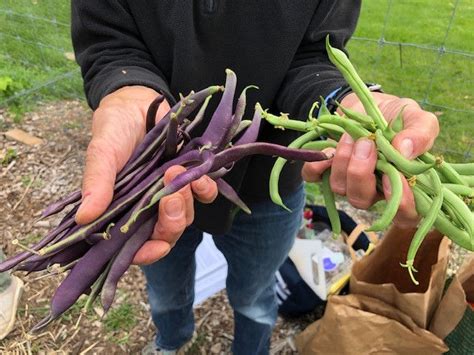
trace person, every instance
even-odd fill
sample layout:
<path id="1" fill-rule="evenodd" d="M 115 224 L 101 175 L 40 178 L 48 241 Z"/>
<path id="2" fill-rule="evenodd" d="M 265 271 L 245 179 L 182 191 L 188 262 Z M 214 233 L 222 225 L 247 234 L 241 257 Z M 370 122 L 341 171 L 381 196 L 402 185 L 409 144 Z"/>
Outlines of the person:
<path id="1" fill-rule="evenodd" d="M 99 216 L 111 201 L 115 177 L 145 133 L 145 114 L 151 101 L 161 92 L 166 98 L 155 118 L 160 120 L 179 95 L 223 82 L 225 68 L 232 68 L 239 78 L 238 89 L 250 84 L 258 85 L 261 90 L 249 91 L 248 108 L 256 102 L 276 113 L 284 112 L 293 117 L 305 118 L 313 102 L 332 93 L 346 107 L 361 111 L 363 107 L 355 95 L 346 89 L 347 83 L 329 60 L 325 48 L 325 39 L 328 34 L 333 46 L 344 49 L 356 26 L 360 9 L 360 0 L 311 0 L 294 2 L 278 0 L 244 1 L 204 0 L 149 1 L 104 0 L 98 2 L 72 0 L 72 39 L 77 60 L 81 68 L 88 102 L 93 110 L 92 138 L 88 147 L 82 188 L 83 200 L 75 218 L 79 224 L 87 223 Z M 374 171 L 377 155 L 374 142 L 364 138 L 355 142 L 347 135 L 343 135 L 335 150 L 325 151 L 334 158 L 321 163 L 291 164 L 284 170 L 280 184 L 284 202 L 292 210 L 291 214 L 270 202 L 268 192 L 268 179 L 273 160 L 267 157 L 255 156 L 238 163 L 225 179 L 236 189 L 252 210 L 251 216 L 233 210 L 232 205 L 217 195 L 216 184 L 207 177 L 201 178 L 177 193 L 163 199 L 159 205 L 159 218 L 152 237 L 136 254 L 134 262 L 143 265 L 153 321 L 158 330 L 151 352 L 174 353 L 192 338 L 194 327 L 192 308 L 195 265 L 194 252 L 202 239 L 202 231 L 212 233 L 216 245 L 223 253 L 229 265 L 226 289 L 234 314 L 234 337 L 232 349 L 235 354 L 265 354 L 269 351 L 271 332 L 277 318 L 277 307 L 274 289 L 274 275 L 293 244 L 304 204 L 302 177 L 308 181 L 318 181 L 325 168 L 332 167 L 330 181 L 333 192 L 346 197 L 357 208 L 367 208 L 382 197 L 377 191 Z M 406 157 L 412 159 L 430 148 L 438 133 L 438 122 L 433 114 L 422 110 L 416 101 L 374 91 L 374 97 L 387 120 L 393 119 L 403 107 L 404 129 L 394 138 L 393 145 Z M 417 220 L 413 197 L 405 180 L 403 199 L 395 221 L 403 225 L 413 225 Z M 264 123 L 258 139 L 286 145 L 297 137 L 297 133 L 277 130 Z M 181 166 L 167 170 L 166 183 L 183 170 Z M 384 196 L 390 195 L 389 181 L 383 177 Z"/>
<path id="2" fill-rule="evenodd" d="M 20 278 L 11 275 L 7 272 L 0 273 L 0 340 L 2 340 L 10 333 L 14 326 L 19 302 L 23 289 L 24 284 Z M 0 263 L 6 259 L 2 249 L 0 249 Z"/>

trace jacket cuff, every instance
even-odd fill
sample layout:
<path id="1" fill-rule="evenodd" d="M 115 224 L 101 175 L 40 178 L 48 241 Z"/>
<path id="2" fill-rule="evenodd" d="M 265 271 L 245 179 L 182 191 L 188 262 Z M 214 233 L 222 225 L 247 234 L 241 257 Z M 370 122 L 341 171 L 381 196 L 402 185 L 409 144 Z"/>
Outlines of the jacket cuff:
<path id="1" fill-rule="evenodd" d="M 88 103 L 94 111 L 98 106 L 103 97 L 125 86 L 138 85 L 148 87 L 162 93 L 171 105 L 175 104 L 176 100 L 171 93 L 167 83 L 160 76 L 153 72 L 143 68 L 134 66 L 128 67 L 114 68 L 111 70 L 96 76 L 96 77 L 88 88 L 86 86 L 87 97 Z"/>

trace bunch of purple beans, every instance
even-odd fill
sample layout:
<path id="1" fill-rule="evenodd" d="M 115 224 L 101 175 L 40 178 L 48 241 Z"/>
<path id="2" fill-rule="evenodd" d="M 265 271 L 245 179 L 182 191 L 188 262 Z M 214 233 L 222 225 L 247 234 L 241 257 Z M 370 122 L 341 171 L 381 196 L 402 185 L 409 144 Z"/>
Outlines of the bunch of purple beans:
<path id="1" fill-rule="evenodd" d="M 316 161 L 327 159 L 324 153 L 312 150 L 294 149 L 274 144 L 256 142 L 261 121 L 261 110 L 256 110 L 252 120 L 243 120 L 246 103 L 246 88 L 241 93 L 233 110 L 237 78 L 232 70 L 227 70 L 225 87 L 213 86 L 181 98 L 155 126 L 155 115 L 164 97 L 158 96 L 150 106 L 147 115 L 147 134 L 118 175 L 115 184 L 113 201 L 105 212 L 94 221 L 86 225 L 76 225 L 75 215 L 81 202 L 81 191 L 76 191 L 46 208 L 40 218 L 52 216 L 67 208 L 69 209 L 59 224 L 37 243 L 29 247 L 22 245 L 23 251 L 0 264 L 0 273 L 10 269 L 31 272 L 68 273 L 52 297 L 49 314 L 34 327 L 33 332 L 42 329 L 76 303 L 81 295 L 87 294 L 86 310 L 99 298 L 105 313 L 110 309 L 114 299 L 118 282 L 132 262 L 134 255 L 151 236 L 157 217 L 160 199 L 179 190 L 188 184 L 206 175 L 216 181 L 219 192 L 247 213 L 249 209 L 223 177 L 231 170 L 234 163 L 247 156 L 257 154 L 276 156 L 291 160 Z M 212 95 L 223 90 L 221 99 L 201 137 L 191 138 L 193 131 L 202 121 Z M 174 165 L 184 166 L 186 170 L 165 186 L 163 181 L 165 170 Z"/>

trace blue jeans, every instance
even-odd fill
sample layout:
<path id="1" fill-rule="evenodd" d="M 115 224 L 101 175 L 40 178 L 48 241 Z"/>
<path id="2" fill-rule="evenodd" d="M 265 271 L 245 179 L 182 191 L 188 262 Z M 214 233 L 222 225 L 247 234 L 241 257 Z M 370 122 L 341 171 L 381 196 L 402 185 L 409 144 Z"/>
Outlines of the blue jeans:
<path id="1" fill-rule="evenodd" d="M 216 245 L 226 258 L 228 265 L 228 273 L 226 287 L 229 300 L 234 312 L 234 340 L 232 348 L 234 354 L 268 354 L 269 350 L 271 333 L 277 318 L 277 307 L 275 291 L 275 273 L 284 261 L 293 244 L 296 233 L 300 225 L 304 202 L 304 192 L 302 186 L 298 191 L 283 199 L 292 212 L 288 212 L 270 201 L 250 204 L 252 214 L 248 215 L 242 212 L 237 213 L 232 228 L 227 234 L 212 236 Z M 191 226 L 186 230 L 170 253 L 163 259 L 151 265 L 143 267 L 147 280 L 148 295 L 153 320 L 158 330 L 156 340 L 157 347 L 166 350 L 174 350 L 179 348 L 191 338 L 194 330 L 193 302 L 194 298 L 195 251 L 203 237 L 202 232 Z"/>

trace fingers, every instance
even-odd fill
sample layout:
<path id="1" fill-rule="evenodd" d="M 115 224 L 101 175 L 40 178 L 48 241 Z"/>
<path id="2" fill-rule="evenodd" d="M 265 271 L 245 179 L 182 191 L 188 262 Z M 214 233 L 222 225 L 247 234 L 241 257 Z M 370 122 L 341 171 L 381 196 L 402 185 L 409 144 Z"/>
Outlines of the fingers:
<path id="1" fill-rule="evenodd" d="M 167 114 L 171 107 L 170 106 L 169 104 L 165 99 L 160 105 L 157 111 L 156 117 L 155 119 L 157 123 L 160 120 Z"/>
<path id="2" fill-rule="evenodd" d="M 192 190 L 195 196 L 200 202 L 205 203 L 210 203 L 214 201 L 218 194 L 217 184 L 212 179 L 207 176 L 203 176 L 197 180 L 192 182 L 191 185 Z"/>
<path id="3" fill-rule="evenodd" d="M 180 192 L 164 197 L 159 204 L 159 216 L 153 232 L 152 239 L 167 241 L 172 247 L 175 244 L 188 225 L 188 219 L 186 215 L 186 203 L 182 194 Z"/>
<path id="4" fill-rule="evenodd" d="M 171 248 L 170 244 L 168 242 L 161 240 L 147 240 L 143 245 L 138 251 L 135 255 L 132 263 L 138 265 L 147 265 L 151 264 L 167 255 L 170 252 Z"/>
<path id="5" fill-rule="evenodd" d="M 186 218 L 186 225 L 190 225 L 194 219 L 194 204 L 192 192 L 190 186 L 186 184 L 186 186 L 176 193 L 169 196 L 173 196 L 180 193 L 183 198 Z M 171 166 L 165 173 L 164 178 L 164 182 L 166 186 L 177 176 L 186 171 L 185 167 L 179 166 Z M 165 204 L 162 199 L 161 205 Z M 168 201 L 168 199 L 164 199 L 164 201 Z"/>
<path id="6" fill-rule="evenodd" d="M 380 100 L 379 105 L 384 115 L 389 122 L 395 118 L 403 108 L 403 123 L 404 129 L 396 135 L 392 142 L 395 148 L 401 152 L 407 159 L 413 159 L 418 156 L 427 151 L 431 148 L 439 132 L 439 124 L 437 118 L 433 113 L 422 110 L 418 103 L 412 99 L 395 97 L 390 95 L 380 94 Z"/>
<path id="7" fill-rule="evenodd" d="M 314 162 L 307 162 L 303 165 L 302 172 L 302 176 L 305 182 L 320 182 L 322 178 L 322 174 L 332 165 L 332 158 L 327 160 Z M 336 150 L 333 148 L 327 148 L 322 151 L 329 157 L 334 157 Z"/>
<path id="8" fill-rule="evenodd" d="M 376 181 L 376 177 L 374 172 L 377 160 L 377 153 L 374 141 L 366 138 L 361 138 L 354 145 L 347 169 L 346 191 L 347 199 L 354 207 L 362 209 L 367 209 L 377 200 Z"/>
<path id="9" fill-rule="evenodd" d="M 341 138 L 337 146 L 331 169 L 330 182 L 331 188 L 334 193 L 344 196 L 346 195 L 347 170 L 352 153 L 354 142 L 349 134 L 345 133 Z"/>
<path id="10" fill-rule="evenodd" d="M 403 113 L 404 129 L 395 136 L 392 142 L 395 148 L 401 152 L 407 159 L 413 159 L 429 150 L 432 146 L 439 132 L 439 122 L 434 114 L 421 109 L 416 102 L 407 105 Z M 401 102 L 408 99 L 401 99 Z"/>
<path id="11" fill-rule="evenodd" d="M 100 139 L 93 139 L 89 144 L 86 155 L 86 165 L 84 173 L 82 189 L 82 202 L 75 217 L 78 224 L 86 224 L 91 222 L 101 215 L 106 209 L 112 200 L 115 180 L 117 168 L 115 154 L 109 147 L 105 141 Z"/>
<path id="12" fill-rule="evenodd" d="M 402 175 L 403 192 L 402 199 L 396 216 L 395 217 L 393 222 L 399 226 L 399 227 L 406 228 L 416 227 L 419 221 L 419 217 L 416 211 L 415 203 L 413 194 L 411 189 L 406 179 Z M 383 189 L 384 194 L 386 199 L 389 199 L 391 195 L 391 190 L 390 183 L 388 177 L 384 175 L 382 179 Z"/>
<path id="13" fill-rule="evenodd" d="M 206 175 L 186 186 L 176 193 L 167 196 L 162 199 L 159 206 L 159 217 L 152 236 L 152 239 L 167 241 L 172 247 L 187 227 L 194 221 L 194 208 L 193 191 L 196 195 L 196 198 L 205 203 L 210 203 L 215 199 L 218 193 L 216 183 Z M 173 166 L 166 171 L 164 178 L 165 185 L 169 184 L 174 178 L 187 170 L 181 166 Z"/>

